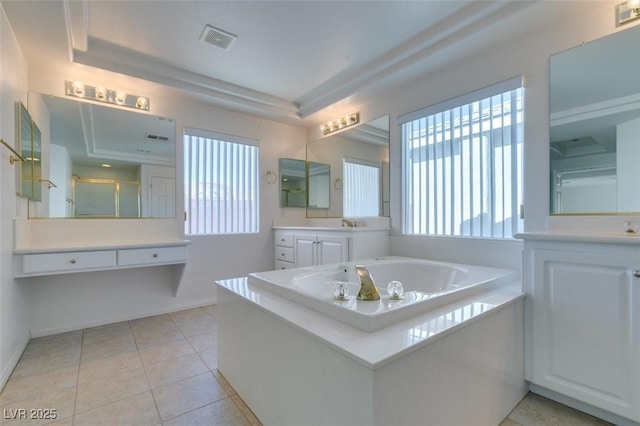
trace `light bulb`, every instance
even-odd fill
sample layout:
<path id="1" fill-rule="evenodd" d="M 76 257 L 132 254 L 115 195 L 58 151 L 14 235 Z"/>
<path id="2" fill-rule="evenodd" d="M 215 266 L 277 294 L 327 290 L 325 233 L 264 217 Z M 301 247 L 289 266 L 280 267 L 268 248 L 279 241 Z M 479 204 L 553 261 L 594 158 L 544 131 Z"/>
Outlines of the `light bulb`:
<path id="1" fill-rule="evenodd" d="M 127 97 L 126 93 L 121 91 L 117 91 L 115 97 L 115 102 L 120 105 L 124 105 Z"/>
<path id="2" fill-rule="evenodd" d="M 76 81 L 72 83 L 73 93 L 77 96 L 84 96 L 85 92 L 85 87 L 83 83 L 78 81 Z"/>
<path id="3" fill-rule="evenodd" d="M 105 101 L 106 99 L 107 92 L 105 88 L 101 87 L 96 87 L 95 90 L 95 98 L 101 101 Z"/>

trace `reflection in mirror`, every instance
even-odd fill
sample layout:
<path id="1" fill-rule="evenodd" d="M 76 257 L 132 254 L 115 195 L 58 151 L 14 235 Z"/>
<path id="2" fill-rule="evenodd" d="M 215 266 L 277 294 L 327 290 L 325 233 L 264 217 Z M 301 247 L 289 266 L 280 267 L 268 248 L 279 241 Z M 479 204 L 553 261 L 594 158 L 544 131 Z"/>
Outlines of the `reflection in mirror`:
<path id="1" fill-rule="evenodd" d="M 306 164 L 304 160 L 281 158 L 279 161 L 280 183 L 281 194 L 280 207 L 306 207 L 307 195 Z"/>
<path id="2" fill-rule="evenodd" d="M 76 217 L 112 218 L 116 217 L 129 218 L 135 218 L 140 217 L 140 190 L 138 182 L 130 182 L 100 179 L 90 179 L 74 178 L 72 183 L 73 191 L 73 203 Z"/>
<path id="3" fill-rule="evenodd" d="M 330 165 L 322 163 L 313 162 L 309 161 L 308 163 L 308 203 L 307 207 L 311 209 L 328 209 L 330 206 Z"/>
<path id="4" fill-rule="evenodd" d="M 176 132 L 174 120 L 142 113 L 59 97 L 30 93 L 29 96 L 39 96 L 49 112 L 50 122 L 50 178 L 58 186 L 49 190 L 48 217 L 175 217 L 175 144 Z M 98 184 L 91 181 L 111 182 Z"/>
<path id="5" fill-rule="evenodd" d="M 41 195 L 40 181 L 41 177 L 41 134 L 39 129 L 28 112 L 25 106 L 20 102 L 16 102 L 16 133 L 18 150 L 21 156 L 25 159 L 25 163 L 19 163 L 19 173 L 20 179 L 18 185 L 18 194 L 35 201 L 41 201 Z"/>
<path id="6" fill-rule="evenodd" d="M 307 209 L 307 217 L 341 217 L 345 216 L 344 206 L 349 192 L 344 190 L 346 182 L 345 170 L 348 163 L 355 164 L 377 165 L 381 176 L 376 183 L 379 193 L 377 210 L 383 216 L 389 216 L 389 116 L 384 116 L 322 139 L 307 143 L 307 161 L 312 162 L 324 163 L 330 166 L 331 172 L 329 190 L 329 206 L 323 209 Z"/>
<path id="7" fill-rule="evenodd" d="M 640 160 L 640 45 L 640 25 L 594 41 L 550 57 L 550 143 L 551 185 L 550 202 L 552 214 L 585 214 L 633 212 L 640 212 L 640 169 L 637 165 Z"/>

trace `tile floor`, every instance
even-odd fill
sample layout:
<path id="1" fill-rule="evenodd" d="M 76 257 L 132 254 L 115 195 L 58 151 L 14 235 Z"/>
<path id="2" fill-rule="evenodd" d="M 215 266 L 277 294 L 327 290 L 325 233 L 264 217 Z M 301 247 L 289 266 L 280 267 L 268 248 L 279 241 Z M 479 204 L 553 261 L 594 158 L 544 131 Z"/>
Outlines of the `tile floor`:
<path id="1" fill-rule="evenodd" d="M 52 424 L 59 425 L 222 425 L 237 426 L 261 424 L 217 369 L 217 337 L 216 306 L 200 308 L 34 339 L 28 345 L 21 359 L 0 396 L 0 425 Z M 607 425 L 599 420 L 533 394 L 528 394 L 500 426 L 561 425 Z M 17 409 L 25 409 L 25 416 L 30 418 L 31 409 L 55 409 L 55 420 L 17 419 L 22 413 Z M 43 410 L 34 414 L 52 414 Z"/>

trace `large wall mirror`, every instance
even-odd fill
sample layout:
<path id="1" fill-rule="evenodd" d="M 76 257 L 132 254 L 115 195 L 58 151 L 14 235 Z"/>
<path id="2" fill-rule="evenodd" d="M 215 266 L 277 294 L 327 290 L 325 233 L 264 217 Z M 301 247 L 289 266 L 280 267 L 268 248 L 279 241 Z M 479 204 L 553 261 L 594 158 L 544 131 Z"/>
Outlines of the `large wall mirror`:
<path id="1" fill-rule="evenodd" d="M 50 120 L 49 155 L 50 167 L 49 178 L 56 186 L 49 189 L 49 205 L 45 212 L 46 217 L 98 218 L 175 217 L 175 147 L 176 129 L 174 120 L 142 113 L 59 97 L 30 93 L 30 96 L 40 96 L 48 111 Z"/>
<path id="2" fill-rule="evenodd" d="M 640 25 L 551 56 L 550 61 L 550 163 L 551 181 L 550 202 L 552 214 L 591 214 L 640 212 L 640 95 Z"/>
<path id="3" fill-rule="evenodd" d="M 18 163 L 19 171 L 18 194 L 27 198 L 33 201 L 41 201 L 41 133 L 37 125 L 32 119 L 27 109 L 22 102 L 16 102 L 16 133 L 18 150 L 25 161 Z"/>
<path id="4" fill-rule="evenodd" d="M 281 199 L 280 207 L 299 207 L 304 208 L 307 204 L 307 187 L 306 164 L 304 160 L 291 159 L 287 158 L 280 158 L 279 163 Z"/>
<path id="5" fill-rule="evenodd" d="M 312 198 L 310 184 L 310 206 L 307 210 L 307 217 L 356 217 L 389 216 L 389 116 L 385 116 L 351 128 L 337 134 L 307 143 L 307 162 L 311 165 L 318 163 L 328 166 L 321 170 L 316 170 L 309 176 L 318 175 L 318 183 L 328 181 L 329 192 L 319 194 Z M 326 184 L 318 186 L 326 189 Z"/>

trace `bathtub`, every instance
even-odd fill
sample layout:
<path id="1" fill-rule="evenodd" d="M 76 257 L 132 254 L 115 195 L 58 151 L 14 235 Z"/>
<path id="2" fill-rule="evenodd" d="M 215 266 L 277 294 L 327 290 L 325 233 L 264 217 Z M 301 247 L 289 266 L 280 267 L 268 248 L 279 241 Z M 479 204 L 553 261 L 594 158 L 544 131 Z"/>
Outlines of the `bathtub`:
<path id="1" fill-rule="evenodd" d="M 486 267 L 449 263 L 402 257 L 385 257 L 359 261 L 313 267 L 271 271 L 248 274 L 248 286 L 256 285 L 363 331 L 372 332 L 422 313 L 470 296 L 476 293 L 516 281 L 519 277 L 515 271 Z M 356 264 L 366 266 L 381 294 L 380 301 L 361 301 L 356 298 L 359 288 L 355 268 Z M 387 292 L 387 284 L 392 281 L 400 281 L 405 291 L 399 300 L 394 300 Z M 339 282 L 346 283 L 348 294 L 345 300 L 335 300 L 333 293 L 334 287 Z"/>

